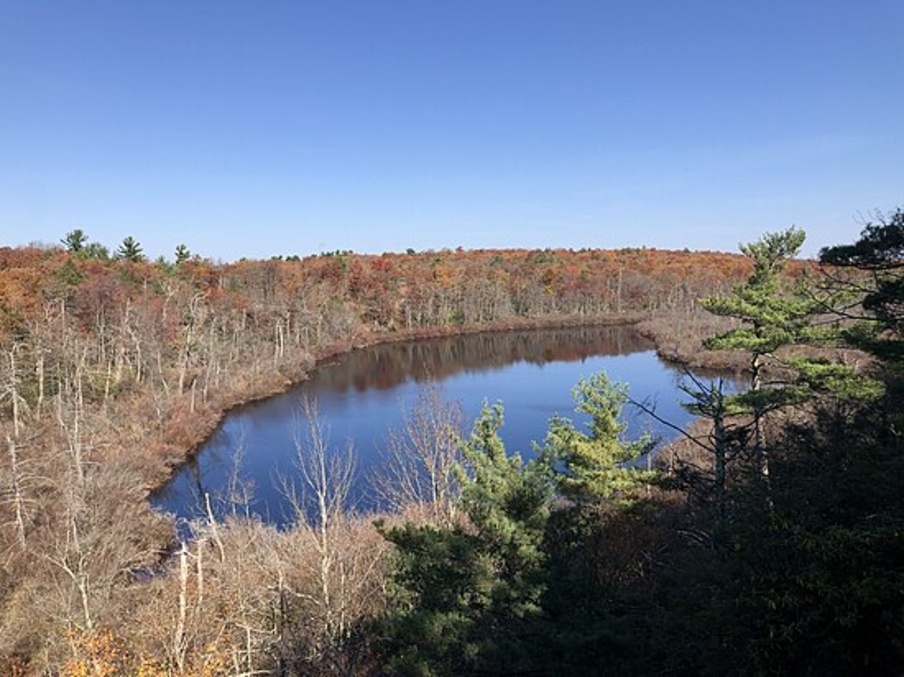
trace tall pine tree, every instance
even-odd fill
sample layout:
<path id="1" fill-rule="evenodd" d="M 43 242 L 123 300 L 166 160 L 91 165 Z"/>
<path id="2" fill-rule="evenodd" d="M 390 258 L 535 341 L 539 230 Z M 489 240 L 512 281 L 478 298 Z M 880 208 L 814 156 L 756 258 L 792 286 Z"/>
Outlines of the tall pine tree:
<path id="1" fill-rule="evenodd" d="M 780 360 L 776 353 L 782 347 L 812 340 L 812 319 L 822 308 L 815 299 L 782 275 L 787 262 L 797 256 L 805 239 L 805 231 L 792 227 L 783 232 L 765 234 L 759 241 L 739 247 L 753 264 L 753 272 L 745 283 L 737 287 L 731 296 L 701 299 L 701 305 L 711 313 L 736 319 L 741 326 L 705 341 L 706 348 L 742 350 L 749 354 L 749 391 L 734 398 L 734 403 L 747 410 L 752 416 L 756 468 L 768 487 L 769 461 L 764 431 L 764 418 L 768 412 L 785 405 L 795 398 L 795 391 L 786 387 L 787 383 L 765 382 L 764 371 L 770 368 L 787 368 L 789 364 Z"/>

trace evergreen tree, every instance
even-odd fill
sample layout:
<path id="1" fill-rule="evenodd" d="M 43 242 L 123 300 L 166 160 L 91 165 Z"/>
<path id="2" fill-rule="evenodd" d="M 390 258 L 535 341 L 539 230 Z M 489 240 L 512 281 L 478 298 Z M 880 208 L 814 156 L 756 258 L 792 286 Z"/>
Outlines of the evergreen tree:
<path id="1" fill-rule="evenodd" d="M 603 373 L 577 385 L 573 392 L 580 411 L 590 417 L 589 432 L 581 432 L 568 419 L 554 417 L 544 446 L 534 460 L 525 463 L 518 454 L 508 454 L 498 433 L 504 420 L 501 405 L 485 406 L 468 439 L 461 442 L 460 501 L 466 522 L 452 527 L 407 524 L 392 528 L 380 527 L 384 536 L 396 546 L 392 610 L 377 625 L 388 672 L 403 674 L 507 674 L 553 670 L 565 655 L 569 665 L 598 668 L 595 653 L 584 654 L 590 644 L 597 652 L 608 640 L 606 600 L 612 593 L 601 584 L 599 572 L 609 565 L 592 561 L 606 537 L 609 519 L 637 500 L 637 491 L 652 475 L 627 465 L 650 446 L 649 439 L 635 444 L 619 439 L 625 428 L 618 418 L 626 397 L 624 387 L 612 385 Z"/>
<path id="2" fill-rule="evenodd" d="M 144 260 L 143 250 L 138 242 L 132 236 L 128 236 L 123 239 L 122 243 L 116 252 L 116 258 L 122 260 L 126 260 L 135 262 L 139 262 Z"/>
<path id="3" fill-rule="evenodd" d="M 407 525 L 381 530 L 385 537 L 396 545 L 395 581 L 398 586 L 394 610 L 379 624 L 387 655 L 392 657 L 387 668 L 405 674 L 462 674 L 474 671 L 513 672 L 524 668 L 526 648 L 522 635 L 539 613 L 543 587 L 544 555 L 540 547 L 551 501 L 551 490 L 547 472 L 536 463 L 524 463 L 518 455 L 508 456 L 498 433 L 503 421 L 501 405 L 485 406 L 469 439 L 461 444 L 466 467 L 461 469 L 462 492 L 461 500 L 470 524 L 444 529 L 431 525 Z"/>
<path id="4" fill-rule="evenodd" d="M 67 251 L 82 259 L 93 259 L 103 261 L 109 260 L 109 250 L 101 244 L 96 242 L 90 242 L 87 236 L 82 229 L 74 229 L 66 234 L 66 236 L 61 241 L 66 247 Z"/>
<path id="5" fill-rule="evenodd" d="M 693 385 L 683 384 L 682 389 L 692 400 L 682 405 L 687 411 L 711 422 L 711 429 L 705 441 L 690 437 L 696 445 L 712 456 L 712 470 L 678 459 L 677 470 L 680 486 L 705 506 L 711 506 L 719 521 L 728 517 L 728 495 L 727 491 L 729 468 L 732 462 L 744 452 L 750 432 L 750 425 L 740 421 L 737 415 L 743 411 L 730 395 L 726 394 L 724 380 L 720 379 L 704 383 L 688 372 L 685 376 Z"/>
<path id="6" fill-rule="evenodd" d="M 800 393 L 781 384 L 764 382 L 764 368 L 786 368 L 791 365 L 778 359 L 776 351 L 785 346 L 812 340 L 816 334 L 811 325 L 812 318 L 821 310 L 821 304 L 799 287 L 793 286 L 781 275 L 786 263 L 798 254 L 805 238 L 803 230 L 792 227 L 782 232 L 767 234 L 757 241 L 739 248 L 753 262 L 753 272 L 746 282 L 736 288 L 731 296 L 702 299 L 700 304 L 711 313 L 740 320 L 741 326 L 705 341 L 707 348 L 743 350 L 750 354 L 749 391 L 733 398 L 735 404 L 740 405 L 752 414 L 754 443 L 757 469 L 762 477 L 768 480 L 769 465 L 762 420 L 767 413 L 795 401 Z"/>
<path id="7" fill-rule="evenodd" d="M 107 247 L 99 243 L 93 242 L 88 242 L 81 253 L 86 259 L 93 259 L 101 261 L 108 261 L 110 258 L 110 253 Z"/>
<path id="8" fill-rule="evenodd" d="M 856 316 L 847 310 L 842 313 L 848 319 L 859 319 L 865 321 L 846 329 L 845 338 L 851 343 L 899 365 L 904 358 L 901 339 L 904 334 L 904 212 L 899 208 L 888 218 L 880 215 L 877 223 L 868 223 L 862 231 L 860 239 L 853 244 L 823 248 L 820 253 L 820 262 L 836 267 L 853 269 L 861 274 L 849 280 L 832 280 L 838 286 L 842 286 L 843 291 L 853 292 L 864 313 Z"/>
<path id="9" fill-rule="evenodd" d="M 83 252 L 88 241 L 87 236 L 82 229 L 74 229 L 66 234 L 65 238 L 60 241 L 65 245 L 68 252 L 75 254 L 79 254 Z"/>
<path id="10" fill-rule="evenodd" d="M 178 265 L 183 263 L 187 261 L 191 257 L 191 253 L 185 244 L 180 243 L 175 250 L 175 264 Z"/>
<path id="11" fill-rule="evenodd" d="M 866 229 L 859 243 L 822 250 L 822 262 L 853 269 L 852 277 L 837 277 L 841 286 L 827 289 L 830 301 L 860 291 L 860 313 L 850 303 L 838 312 L 842 336 L 874 351 L 889 390 L 884 394 L 869 380 L 854 377 L 845 366 L 812 360 L 779 360 L 765 350 L 761 357 L 793 369 L 792 377 L 771 401 L 762 393 L 763 403 L 799 402 L 817 392 L 831 392 L 835 397 L 808 400 L 808 408 L 783 426 L 773 459 L 771 500 L 767 505 L 744 483 L 734 487 L 734 499 L 741 509 L 708 527 L 705 517 L 694 526 L 719 533 L 702 548 L 687 548 L 664 576 L 652 634 L 658 672 L 665 674 L 900 674 L 904 660 L 904 614 L 904 552 L 901 535 L 904 524 L 902 426 L 898 375 L 893 367 L 900 354 L 903 296 L 898 287 L 904 265 L 901 212 L 888 222 Z M 748 412 L 752 401 L 748 395 L 708 398 L 698 384 L 694 405 L 724 409 L 737 403 Z M 803 326 L 786 334 L 787 343 L 838 336 Z M 781 325 L 785 310 L 780 308 L 761 323 Z M 856 396 L 843 411 L 834 405 L 837 398 Z M 744 328 L 750 338 L 752 309 L 747 309 Z M 748 286 L 769 279 L 755 273 Z M 866 319 L 866 324 L 850 325 L 852 319 Z"/>
<path id="12" fill-rule="evenodd" d="M 577 405 L 576 411 L 589 417 L 589 433 L 578 430 L 570 419 L 556 416 L 551 420 L 542 452 L 550 466 L 560 468 L 555 475 L 557 487 L 561 495 L 579 503 L 588 503 L 615 500 L 628 504 L 635 499 L 638 489 L 653 479 L 653 473 L 636 468 L 630 464 L 652 449 L 654 443 L 648 435 L 633 443 L 622 440 L 627 425 L 618 419 L 627 400 L 627 388 L 621 384 L 612 384 L 605 373 L 600 372 L 587 380 L 582 380 L 571 390 Z"/>

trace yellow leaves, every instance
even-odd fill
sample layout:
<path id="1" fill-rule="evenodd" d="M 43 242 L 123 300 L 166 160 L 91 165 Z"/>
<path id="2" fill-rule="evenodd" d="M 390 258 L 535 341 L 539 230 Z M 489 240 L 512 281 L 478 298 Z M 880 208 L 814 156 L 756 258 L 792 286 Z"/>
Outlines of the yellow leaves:
<path id="1" fill-rule="evenodd" d="M 71 646 L 73 657 L 65 663 L 61 671 L 61 677 L 117 677 L 121 675 L 132 674 L 129 668 L 130 658 L 122 643 L 110 631 L 87 632 L 67 631 L 65 635 Z"/>
<path id="2" fill-rule="evenodd" d="M 213 644 L 206 646 L 204 653 L 204 659 L 202 665 L 197 669 L 187 673 L 187 677 L 224 677 L 231 674 L 231 664 L 228 658 L 226 651 Z"/>
<path id="3" fill-rule="evenodd" d="M 59 677 L 175 677 L 225 677 L 233 673 L 229 650 L 211 643 L 198 652 L 197 665 L 188 666 L 182 671 L 175 671 L 156 658 L 136 655 L 129 649 L 124 641 L 108 630 L 94 632 L 66 631 L 65 636 L 70 645 L 73 655 L 62 667 Z M 17 663 L 13 665 L 12 677 L 25 676 L 25 669 Z"/>

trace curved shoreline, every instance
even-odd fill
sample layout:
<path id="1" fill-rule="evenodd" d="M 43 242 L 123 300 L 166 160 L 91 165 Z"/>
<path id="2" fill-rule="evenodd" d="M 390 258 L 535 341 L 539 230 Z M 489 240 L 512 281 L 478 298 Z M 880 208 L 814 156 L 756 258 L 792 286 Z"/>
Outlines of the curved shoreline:
<path id="1" fill-rule="evenodd" d="M 520 319 L 476 325 L 449 327 L 432 327 L 360 334 L 347 341 L 320 346 L 313 351 L 310 364 L 304 366 L 297 377 L 279 379 L 275 373 L 273 387 L 260 390 L 238 400 L 224 405 L 215 410 L 204 424 L 197 427 L 187 445 L 182 445 L 181 452 L 173 448 L 175 462 L 168 463 L 166 476 L 150 483 L 145 494 L 148 500 L 161 491 L 184 466 L 192 461 L 212 437 L 228 415 L 247 406 L 279 395 L 305 382 L 313 371 L 351 352 L 388 344 L 485 333 L 501 333 L 528 330 L 615 326 L 634 326 L 642 336 L 652 341 L 658 356 L 666 362 L 700 368 L 737 370 L 744 367 L 738 359 L 713 359 L 718 353 L 698 349 L 691 354 L 665 348 L 666 343 L 676 337 L 650 326 L 658 318 L 656 313 L 632 313 L 594 317 L 565 317 Z M 674 327 L 674 323 L 664 322 L 660 327 Z"/>

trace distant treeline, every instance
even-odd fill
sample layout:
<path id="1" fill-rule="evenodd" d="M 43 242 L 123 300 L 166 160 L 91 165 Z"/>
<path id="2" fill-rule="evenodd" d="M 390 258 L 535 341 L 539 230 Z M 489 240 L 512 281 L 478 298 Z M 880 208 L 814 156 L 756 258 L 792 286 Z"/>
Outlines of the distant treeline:
<path id="1" fill-rule="evenodd" d="M 711 252 L 684 252 L 649 249 L 594 250 L 492 250 L 365 255 L 342 252 L 290 260 L 275 259 L 218 264 L 194 256 L 171 263 L 161 260 L 153 264 L 141 258 L 99 258 L 58 248 L 0 248 L 0 328 L 9 332 L 40 313 L 44 302 L 60 301 L 85 322 L 87 317 L 127 298 L 156 297 L 173 302 L 179 292 L 203 293 L 205 302 L 230 309 L 254 306 L 255 323 L 264 323 L 274 311 L 282 316 L 282 331 L 317 341 L 347 327 L 350 318 L 368 330 L 395 330 L 429 326 L 464 325 L 522 317 L 553 315 L 592 315 L 693 307 L 697 297 L 724 290 L 748 273 L 748 262 L 740 255 Z"/>

